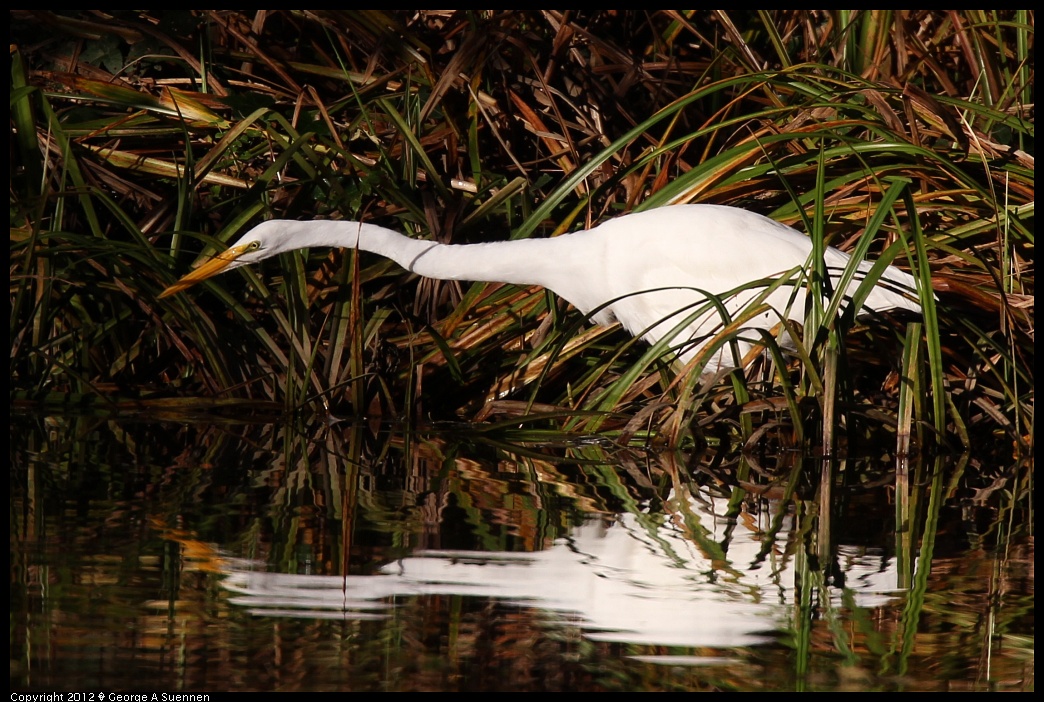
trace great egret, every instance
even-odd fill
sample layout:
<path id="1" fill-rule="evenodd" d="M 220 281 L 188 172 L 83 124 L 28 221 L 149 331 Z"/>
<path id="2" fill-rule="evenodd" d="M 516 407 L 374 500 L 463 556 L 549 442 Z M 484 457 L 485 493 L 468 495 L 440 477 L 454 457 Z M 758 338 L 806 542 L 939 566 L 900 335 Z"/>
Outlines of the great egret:
<path id="1" fill-rule="evenodd" d="M 723 327 L 721 311 L 707 302 L 706 293 L 721 297 L 731 319 L 754 300 L 770 306 L 743 324 L 746 329 L 770 329 L 783 318 L 804 321 L 804 280 L 793 272 L 810 268 L 811 239 L 783 224 L 743 209 L 714 205 L 677 205 L 620 216 L 590 229 L 556 237 L 451 246 L 412 238 L 383 227 L 355 221 L 304 221 L 270 220 L 256 226 L 230 247 L 165 289 L 159 297 L 172 295 L 214 275 L 291 250 L 318 246 L 356 248 L 390 258 L 406 269 L 428 278 L 545 286 L 602 326 L 618 320 L 627 331 L 653 344 L 668 336 L 682 364 L 694 359 Z M 919 312 L 914 277 L 889 265 L 864 301 L 860 315 L 899 308 Z M 835 286 L 850 257 L 836 248 L 827 248 L 823 255 Z M 736 365 L 724 346 L 706 359 L 705 374 Z M 741 358 L 760 337 L 756 331 L 737 339 Z M 766 295 L 768 281 L 743 289 L 746 284 L 789 276 L 795 282 L 781 285 Z M 852 295 L 872 264 L 863 261 L 846 293 Z"/>

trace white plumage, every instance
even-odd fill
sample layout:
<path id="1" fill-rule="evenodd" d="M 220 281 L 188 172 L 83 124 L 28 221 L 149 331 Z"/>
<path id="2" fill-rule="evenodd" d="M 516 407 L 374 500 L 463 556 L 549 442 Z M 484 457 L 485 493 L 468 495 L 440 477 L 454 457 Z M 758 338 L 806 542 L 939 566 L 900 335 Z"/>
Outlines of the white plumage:
<path id="1" fill-rule="evenodd" d="M 812 246 L 809 237 L 769 218 L 737 208 L 712 205 L 676 205 L 617 217 L 593 228 L 548 239 L 529 239 L 465 245 L 446 245 L 410 238 L 387 228 L 355 221 L 267 221 L 255 227 L 229 248 L 166 289 L 160 297 L 171 295 L 215 274 L 294 249 L 319 246 L 356 248 L 386 256 L 410 271 L 429 278 L 546 286 L 600 325 L 619 321 L 627 331 L 653 344 L 669 335 L 681 363 L 691 362 L 722 328 L 722 317 L 715 307 L 695 315 L 708 302 L 704 292 L 720 297 L 732 317 L 766 292 L 764 284 L 735 293 L 738 288 L 756 281 L 785 278 L 789 281 L 761 300 L 772 308 L 746 321 L 744 329 L 771 329 L 784 317 L 801 322 L 805 313 L 805 278 L 794 270 L 810 270 Z M 920 312 L 914 277 L 890 265 L 866 298 L 860 314 L 898 309 Z M 827 247 L 823 257 L 834 284 L 850 260 L 848 254 Z M 706 360 L 705 373 L 734 365 L 726 346 Z M 756 331 L 739 334 L 739 353 L 744 356 L 760 336 Z M 863 261 L 847 293 L 852 294 L 872 263 Z M 672 335 L 678 325 L 691 316 L 683 330 Z"/>

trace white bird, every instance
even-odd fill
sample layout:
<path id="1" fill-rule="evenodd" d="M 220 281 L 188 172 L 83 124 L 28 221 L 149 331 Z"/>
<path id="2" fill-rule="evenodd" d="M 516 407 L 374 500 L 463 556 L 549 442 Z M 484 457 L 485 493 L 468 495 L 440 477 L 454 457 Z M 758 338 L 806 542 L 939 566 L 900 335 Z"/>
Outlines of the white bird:
<path id="1" fill-rule="evenodd" d="M 676 205 L 620 216 L 590 229 L 551 238 L 454 245 L 414 239 L 377 225 L 353 221 L 305 221 L 271 220 L 256 226 L 232 245 L 163 291 L 160 297 L 172 295 L 216 274 L 295 249 L 317 246 L 355 248 L 388 257 L 410 271 L 429 278 L 544 286 L 599 324 L 608 325 L 618 320 L 628 332 L 654 345 L 667 336 L 679 362 L 692 362 L 725 326 L 720 311 L 708 302 L 707 293 L 719 297 L 732 319 L 755 301 L 769 305 L 741 325 L 741 329 L 771 329 L 783 318 L 803 322 L 806 278 L 796 273 L 811 270 L 811 239 L 782 223 L 745 210 L 719 205 Z M 864 301 L 861 316 L 898 308 L 920 313 L 914 277 L 889 265 Z M 737 365 L 727 344 L 705 355 L 704 374 Z M 824 250 L 824 260 L 835 286 L 851 257 L 833 247 Z M 736 337 L 740 359 L 760 340 L 760 333 L 747 331 Z M 863 260 L 845 294 L 850 297 L 873 264 Z M 770 281 L 783 277 L 790 281 L 769 292 Z"/>

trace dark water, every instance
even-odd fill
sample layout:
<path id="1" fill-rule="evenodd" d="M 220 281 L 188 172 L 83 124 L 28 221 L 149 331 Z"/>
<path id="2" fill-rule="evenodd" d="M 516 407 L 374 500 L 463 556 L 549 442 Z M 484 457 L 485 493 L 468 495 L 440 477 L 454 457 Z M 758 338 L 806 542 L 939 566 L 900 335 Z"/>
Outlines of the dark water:
<path id="1" fill-rule="evenodd" d="M 286 426 L 119 420 L 87 417 L 14 417 L 11 440 L 11 690 L 63 692 L 277 690 L 1033 690 L 1034 677 L 1032 464 L 989 465 L 964 456 L 888 466 L 866 460 L 828 463 L 791 456 L 771 460 L 621 449 L 593 442 L 545 446 L 480 435 L 437 433 L 418 435 L 348 425 L 308 432 Z"/>

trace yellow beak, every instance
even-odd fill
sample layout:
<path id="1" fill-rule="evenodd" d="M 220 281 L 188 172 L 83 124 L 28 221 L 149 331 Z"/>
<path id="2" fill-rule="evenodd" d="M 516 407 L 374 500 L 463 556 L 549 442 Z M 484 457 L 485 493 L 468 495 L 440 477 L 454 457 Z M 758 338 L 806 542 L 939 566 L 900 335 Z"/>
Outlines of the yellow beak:
<path id="1" fill-rule="evenodd" d="M 197 283 L 214 276 L 228 269 L 228 267 L 247 251 L 246 246 L 235 246 L 215 255 L 212 259 L 201 265 L 164 290 L 158 297 L 163 298 L 174 294 L 190 287 Z"/>

